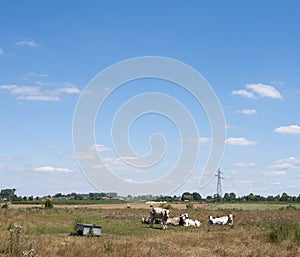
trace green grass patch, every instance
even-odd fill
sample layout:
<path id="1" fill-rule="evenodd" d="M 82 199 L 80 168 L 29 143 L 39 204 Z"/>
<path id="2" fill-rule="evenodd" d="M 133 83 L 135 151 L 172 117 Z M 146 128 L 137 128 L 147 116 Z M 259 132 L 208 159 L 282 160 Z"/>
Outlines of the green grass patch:
<path id="1" fill-rule="evenodd" d="M 208 210 L 218 210 L 222 211 L 223 210 L 244 211 L 256 211 L 275 210 L 300 210 L 300 205 L 299 203 L 295 203 L 292 205 L 288 203 L 273 203 L 263 202 L 260 202 L 256 203 L 217 203 L 206 208 Z"/>
<path id="2" fill-rule="evenodd" d="M 123 204 L 127 203 L 126 201 L 122 200 L 54 200 L 52 201 L 53 205 L 84 205 L 103 204 Z M 43 201 L 37 200 L 39 201 L 34 200 L 32 201 L 14 201 L 13 204 L 17 204 L 34 205 L 41 205 L 45 204 L 45 201 Z"/>
<path id="3" fill-rule="evenodd" d="M 286 222 L 281 222 L 274 225 L 269 233 L 268 237 L 271 242 L 277 242 L 285 240 L 288 240 L 300 242 L 300 229 L 298 224 L 297 223 L 285 221 Z"/>

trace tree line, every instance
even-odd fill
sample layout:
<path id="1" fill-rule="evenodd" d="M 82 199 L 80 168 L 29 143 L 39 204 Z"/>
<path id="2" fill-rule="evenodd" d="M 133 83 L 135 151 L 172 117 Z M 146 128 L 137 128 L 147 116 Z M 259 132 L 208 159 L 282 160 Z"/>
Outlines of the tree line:
<path id="1" fill-rule="evenodd" d="M 119 196 L 115 193 L 91 192 L 92 193 L 82 194 L 74 193 L 66 194 L 58 193 L 52 196 L 49 195 L 44 197 L 22 196 L 16 196 L 16 189 L 2 189 L 0 192 L 0 200 L 5 200 L 14 202 L 23 201 L 28 201 L 48 199 L 61 200 L 107 200 L 116 199 L 130 201 L 164 201 L 168 202 L 183 201 L 206 202 L 273 202 L 300 202 L 300 194 L 297 196 L 291 196 L 284 192 L 280 195 L 272 196 L 274 195 L 267 196 L 263 196 L 251 193 L 247 195 L 237 197 L 234 192 L 226 193 L 222 196 L 216 194 L 212 196 L 210 195 L 203 197 L 197 192 L 185 192 L 180 196 L 162 196 L 164 195 L 158 196 L 149 195 L 133 196 L 129 195 L 125 197 Z"/>
<path id="2" fill-rule="evenodd" d="M 195 192 L 193 193 L 186 192 L 182 194 L 181 199 L 183 201 L 198 201 L 217 202 L 221 202 L 219 201 L 228 202 L 259 202 L 257 201 L 264 202 L 299 202 L 300 204 L 300 194 L 297 196 L 291 196 L 286 193 L 285 192 L 280 195 L 279 194 L 275 196 L 272 195 L 268 196 L 263 196 L 251 193 L 250 194 L 238 197 L 236 195 L 234 192 L 229 193 L 225 193 L 222 197 L 216 194 L 212 196 L 208 196 L 204 198 L 202 198 L 200 194 Z"/>

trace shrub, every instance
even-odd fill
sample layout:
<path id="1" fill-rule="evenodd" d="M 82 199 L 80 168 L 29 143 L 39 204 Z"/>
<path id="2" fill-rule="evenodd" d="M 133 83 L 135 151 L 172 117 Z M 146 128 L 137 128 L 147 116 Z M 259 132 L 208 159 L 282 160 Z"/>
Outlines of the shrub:
<path id="1" fill-rule="evenodd" d="M 286 207 L 286 210 L 296 210 L 298 209 L 294 206 L 290 204 Z"/>
<path id="2" fill-rule="evenodd" d="M 114 247 L 114 245 L 112 241 L 109 240 L 104 243 L 104 247 L 106 251 L 113 251 Z"/>
<path id="3" fill-rule="evenodd" d="M 194 205 L 192 203 L 188 203 L 187 205 L 186 203 L 186 209 L 190 209 L 190 210 L 194 209 Z"/>
<path id="4" fill-rule="evenodd" d="M 296 241 L 300 242 L 300 229 L 298 224 L 297 223 L 289 222 L 285 221 L 287 222 L 282 222 L 274 226 L 269 233 L 269 240 L 272 242 L 277 242 L 285 240 L 289 240 Z"/>
<path id="5" fill-rule="evenodd" d="M 82 223 L 83 221 L 84 220 L 80 217 L 76 217 L 73 224 L 73 230 L 70 234 L 74 236 L 76 236 L 80 235 L 80 233 L 77 229 L 77 225 L 78 223 Z"/>
<path id="6" fill-rule="evenodd" d="M 3 209 L 8 209 L 9 205 L 8 207 L 8 203 L 4 203 L 1 207 Z"/>
<path id="7" fill-rule="evenodd" d="M 164 203 L 160 204 L 160 207 L 166 209 L 170 210 L 173 209 L 172 205 Z"/>
<path id="8" fill-rule="evenodd" d="M 48 209 L 49 209 L 53 208 L 53 204 L 52 200 L 48 199 L 47 199 L 44 204 L 44 207 Z"/>

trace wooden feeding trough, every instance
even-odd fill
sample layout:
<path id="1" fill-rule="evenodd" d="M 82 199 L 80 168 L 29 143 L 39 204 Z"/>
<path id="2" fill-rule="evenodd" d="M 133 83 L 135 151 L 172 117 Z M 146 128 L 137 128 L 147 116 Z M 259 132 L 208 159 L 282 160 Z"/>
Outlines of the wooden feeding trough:
<path id="1" fill-rule="evenodd" d="M 99 236 L 101 235 L 102 227 L 94 224 L 90 224 L 78 223 L 76 225 L 76 229 L 79 235 L 90 235 Z"/>

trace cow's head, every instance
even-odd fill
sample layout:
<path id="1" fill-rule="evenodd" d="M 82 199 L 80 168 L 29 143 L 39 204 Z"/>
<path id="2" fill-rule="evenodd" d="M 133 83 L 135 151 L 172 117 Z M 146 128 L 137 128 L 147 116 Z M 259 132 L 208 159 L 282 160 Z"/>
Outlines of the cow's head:
<path id="1" fill-rule="evenodd" d="M 233 219 L 234 215 L 232 214 L 228 214 L 228 224 L 232 224 L 231 225 L 233 224 Z"/>

